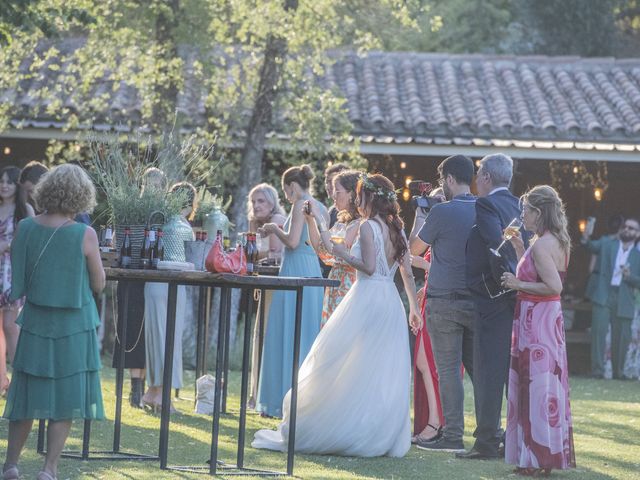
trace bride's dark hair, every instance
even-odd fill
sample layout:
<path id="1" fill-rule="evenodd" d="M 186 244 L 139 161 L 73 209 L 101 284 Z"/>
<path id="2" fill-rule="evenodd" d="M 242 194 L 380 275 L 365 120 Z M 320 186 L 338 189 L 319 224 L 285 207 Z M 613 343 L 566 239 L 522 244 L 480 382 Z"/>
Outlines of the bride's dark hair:
<path id="1" fill-rule="evenodd" d="M 369 218 L 373 218 L 379 215 L 384 220 L 388 227 L 390 239 L 395 251 L 394 259 L 399 262 L 401 261 L 408 249 L 407 243 L 403 234 L 403 230 L 404 224 L 399 215 L 400 209 L 394 189 L 393 183 L 383 175 L 379 174 L 363 175 L 359 181 L 356 189 L 357 195 L 357 203 L 359 206 L 363 197 L 366 205 L 371 207 Z"/>

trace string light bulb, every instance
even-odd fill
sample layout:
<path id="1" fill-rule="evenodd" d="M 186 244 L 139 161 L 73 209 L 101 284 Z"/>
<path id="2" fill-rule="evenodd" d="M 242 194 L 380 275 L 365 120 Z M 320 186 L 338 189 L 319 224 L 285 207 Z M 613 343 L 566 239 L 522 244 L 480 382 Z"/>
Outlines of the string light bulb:
<path id="1" fill-rule="evenodd" d="M 4 151 L 3 149 L 5 155 L 10 155 L 11 153 L 11 148 L 7 146 L 8 147 L 4 147 Z"/>
<path id="2" fill-rule="evenodd" d="M 602 199 L 603 195 L 603 191 L 600 187 L 596 187 L 594 190 L 594 197 L 596 201 L 600 202 Z"/>
<path id="3" fill-rule="evenodd" d="M 408 187 L 411 182 L 412 180 L 413 182 L 413 177 L 409 176 L 408 175 L 405 179 L 405 185 Z"/>
<path id="4" fill-rule="evenodd" d="M 586 229 L 586 221 L 585 219 L 581 219 L 578 223 L 578 226 L 580 233 L 584 233 Z"/>
<path id="5" fill-rule="evenodd" d="M 409 201 L 410 197 L 410 190 L 406 187 L 404 187 L 402 193 L 402 197 L 404 201 Z"/>
<path id="6" fill-rule="evenodd" d="M 407 163 L 403 161 L 400 164 L 400 169 L 406 169 L 407 165 Z"/>

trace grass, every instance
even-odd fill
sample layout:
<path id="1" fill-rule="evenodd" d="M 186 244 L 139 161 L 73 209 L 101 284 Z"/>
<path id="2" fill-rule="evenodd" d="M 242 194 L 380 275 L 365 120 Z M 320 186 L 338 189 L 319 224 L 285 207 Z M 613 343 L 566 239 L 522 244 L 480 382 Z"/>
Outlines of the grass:
<path id="1" fill-rule="evenodd" d="M 584 480 L 597 479 L 640 479 L 640 382 L 605 381 L 576 377 L 571 379 L 571 397 L 578 468 L 567 472 L 554 472 L 551 478 Z M 295 476 L 307 479 L 479 479 L 520 478 L 512 473 L 512 468 L 501 461 L 470 461 L 456 460 L 451 453 L 432 453 L 412 448 L 406 457 L 400 459 L 384 458 L 362 459 L 330 456 L 296 455 Z M 193 372 L 185 372 L 185 387 L 176 405 L 184 414 L 173 416 L 169 441 L 169 465 L 186 464 L 203 465 L 210 453 L 211 417 L 193 414 Z M 84 461 L 62 458 L 59 473 L 59 479 L 140 479 L 144 480 L 206 478 L 201 474 L 160 471 L 158 462 L 122 461 Z M 130 407 L 124 401 L 121 449 L 139 453 L 157 453 L 160 417 Z M 222 418 L 219 458 L 235 464 L 240 375 L 233 372 L 230 385 L 229 413 Z M 247 423 L 247 447 L 245 451 L 245 466 L 257 466 L 280 471 L 286 471 L 286 454 L 253 450 L 249 444 L 257 428 L 275 427 L 278 421 L 265 419 L 250 413 Z M 34 478 L 43 461 L 35 451 L 35 427 L 21 461 L 22 479 Z M 92 426 L 91 450 L 112 448 L 113 421 L 95 422 Z M 113 420 L 115 404 L 114 370 L 106 367 L 103 372 L 103 391 L 108 418 Z M 466 379 L 465 422 L 466 431 L 465 444 L 471 447 L 474 424 L 471 384 Z M 76 422 L 67 444 L 68 449 L 81 449 L 82 422 Z M 0 450 L 6 450 L 7 421 L 0 422 Z M 4 400 L 0 400 L 0 408 L 4 409 Z"/>

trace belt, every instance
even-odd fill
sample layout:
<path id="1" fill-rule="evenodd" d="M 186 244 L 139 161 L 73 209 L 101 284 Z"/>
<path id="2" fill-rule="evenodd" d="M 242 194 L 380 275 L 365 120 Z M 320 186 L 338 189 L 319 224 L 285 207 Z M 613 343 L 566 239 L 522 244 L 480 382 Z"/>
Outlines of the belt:
<path id="1" fill-rule="evenodd" d="M 467 293 L 462 293 L 454 292 L 447 294 L 429 294 L 427 290 L 427 299 L 441 299 L 453 301 L 460 300 L 471 300 L 472 296 Z"/>

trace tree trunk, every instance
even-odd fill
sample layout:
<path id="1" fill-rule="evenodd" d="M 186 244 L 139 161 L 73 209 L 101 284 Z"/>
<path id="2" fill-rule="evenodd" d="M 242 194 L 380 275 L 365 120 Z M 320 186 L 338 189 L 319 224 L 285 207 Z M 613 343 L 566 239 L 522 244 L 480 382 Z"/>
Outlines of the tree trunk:
<path id="1" fill-rule="evenodd" d="M 162 134 L 169 132 L 174 124 L 179 89 L 176 76 L 170 71 L 169 63 L 178 57 L 177 44 L 175 37 L 175 31 L 179 22 L 180 0 L 170 0 L 165 2 L 170 11 L 161 8 L 156 21 L 156 44 L 162 47 L 157 60 L 161 63 L 158 69 L 158 78 L 165 79 L 163 83 L 155 83 L 154 88 L 156 99 L 153 106 L 152 116 L 153 129 Z"/>
<path id="2" fill-rule="evenodd" d="M 263 62 L 260 73 L 259 84 L 252 115 L 246 130 L 246 139 L 241 158 L 239 182 L 234 190 L 233 199 L 232 213 L 237 232 L 247 231 L 248 225 L 246 214 L 246 200 L 249 189 L 262 181 L 262 163 L 266 140 L 265 136 L 272 127 L 272 114 L 273 106 L 278 94 L 278 89 L 284 65 L 284 59 L 287 53 L 287 44 L 286 39 L 272 33 L 267 39 L 265 49 Z M 285 0 L 285 11 L 295 11 L 298 6 L 298 0 Z"/>

